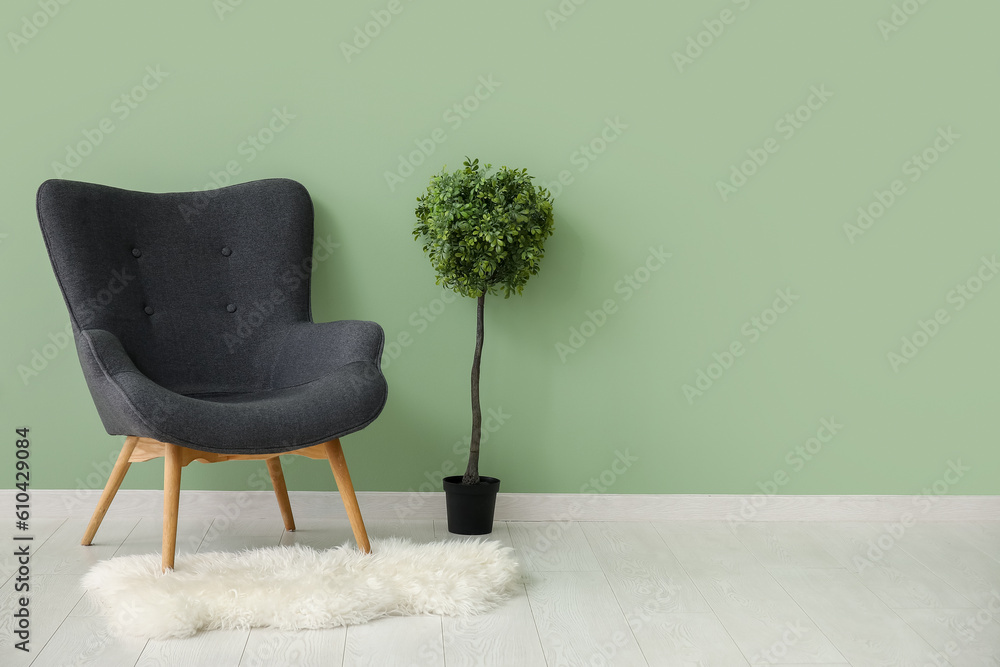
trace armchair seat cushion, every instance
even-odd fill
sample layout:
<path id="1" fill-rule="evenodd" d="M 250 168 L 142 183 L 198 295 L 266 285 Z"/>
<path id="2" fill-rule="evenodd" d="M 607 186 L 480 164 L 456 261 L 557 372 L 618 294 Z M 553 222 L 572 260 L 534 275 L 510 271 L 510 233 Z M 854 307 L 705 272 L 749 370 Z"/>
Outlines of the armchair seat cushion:
<path id="1" fill-rule="evenodd" d="M 379 367 L 384 335 L 380 326 L 369 322 L 341 322 L 324 324 L 300 324 L 295 327 L 289 353 L 277 356 L 279 364 L 271 374 L 281 384 L 250 390 L 198 392 L 176 392 L 152 381 L 132 364 L 115 338 L 106 331 L 85 331 L 81 338 L 90 345 L 82 346 L 81 357 L 93 361 L 93 374 L 103 377 L 93 397 L 107 408 L 101 412 L 119 417 L 106 425 L 109 431 L 149 438 L 211 452 L 231 454 L 257 454 L 289 451 L 331 440 L 362 429 L 379 416 L 387 397 L 387 386 Z M 349 330 L 354 344 L 337 346 L 336 337 Z M 301 361 L 304 356 L 316 360 L 307 374 Z"/>
<path id="2" fill-rule="evenodd" d="M 305 384 L 262 391 L 183 395 L 172 392 L 135 373 L 120 374 L 115 378 L 123 396 L 142 423 L 131 431 L 141 435 L 210 452 L 234 454 L 256 454 L 289 451 L 331 440 L 362 429 L 378 416 L 386 400 L 386 383 L 372 362 L 355 361 Z"/>

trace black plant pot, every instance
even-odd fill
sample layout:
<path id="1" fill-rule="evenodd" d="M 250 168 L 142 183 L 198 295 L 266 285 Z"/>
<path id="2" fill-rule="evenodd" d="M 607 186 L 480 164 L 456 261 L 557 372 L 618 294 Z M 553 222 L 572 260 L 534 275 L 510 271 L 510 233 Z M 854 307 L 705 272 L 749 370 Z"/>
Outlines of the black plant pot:
<path id="1" fill-rule="evenodd" d="M 462 475 L 444 477 L 443 482 L 446 500 L 449 533 L 466 535 L 483 535 L 491 533 L 497 494 L 500 486 L 500 480 L 496 478 L 481 476 L 478 485 L 462 485 Z"/>

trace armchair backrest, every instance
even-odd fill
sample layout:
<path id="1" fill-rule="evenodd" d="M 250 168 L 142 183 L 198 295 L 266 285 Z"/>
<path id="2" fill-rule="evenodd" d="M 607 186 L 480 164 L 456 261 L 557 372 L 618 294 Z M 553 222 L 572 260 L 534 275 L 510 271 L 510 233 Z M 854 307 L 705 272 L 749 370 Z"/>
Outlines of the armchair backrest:
<path id="1" fill-rule="evenodd" d="M 82 330 L 106 330 L 116 336 L 138 370 L 157 383 L 180 393 L 251 391 L 264 386 L 284 324 L 310 320 L 310 283 L 314 209 L 304 186 L 288 179 L 268 179 L 201 192 L 156 194 L 130 191 L 96 184 L 54 179 L 41 184 L 37 197 L 38 215 L 47 249 L 79 343 Z"/>

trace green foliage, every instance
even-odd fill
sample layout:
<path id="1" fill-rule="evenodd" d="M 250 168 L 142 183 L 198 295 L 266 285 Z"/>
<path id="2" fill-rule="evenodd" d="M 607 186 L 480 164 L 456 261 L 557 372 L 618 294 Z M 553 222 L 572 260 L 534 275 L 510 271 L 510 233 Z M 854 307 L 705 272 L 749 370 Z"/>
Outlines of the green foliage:
<path id="1" fill-rule="evenodd" d="M 438 282 L 465 296 L 475 297 L 503 292 L 506 299 L 513 293 L 520 294 L 529 277 L 537 273 L 543 254 L 544 240 L 553 233 L 552 199 L 547 190 L 533 185 L 526 171 L 503 167 L 491 173 L 489 163 L 481 169 L 478 159 L 471 161 L 467 157 L 463 169 L 448 174 L 445 170 L 432 177 L 425 194 L 418 199 L 414 237 L 423 241 L 423 248 L 436 272 Z"/>

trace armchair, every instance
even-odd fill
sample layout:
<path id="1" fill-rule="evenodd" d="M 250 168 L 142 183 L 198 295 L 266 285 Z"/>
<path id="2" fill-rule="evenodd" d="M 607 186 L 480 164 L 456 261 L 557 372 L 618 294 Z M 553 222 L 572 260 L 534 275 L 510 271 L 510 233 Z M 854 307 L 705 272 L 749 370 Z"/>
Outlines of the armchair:
<path id="1" fill-rule="evenodd" d="M 307 190 L 289 179 L 267 179 L 204 192 L 152 194 L 54 178 L 41 184 L 37 196 L 38 217 L 53 268 L 68 310 L 83 373 L 106 432 L 127 437 L 81 543 L 90 545 L 131 463 L 165 457 L 162 569 L 174 568 L 181 468 L 192 461 L 266 460 L 286 529 L 294 531 L 294 521 L 278 456 L 291 453 L 329 461 L 360 550 L 371 550 L 339 439 L 370 424 L 382 412 L 388 389 L 379 365 L 385 335 L 379 325 L 365 321 L 312 322 L 309 281 L 313 267 L 313 207 Z"/>

